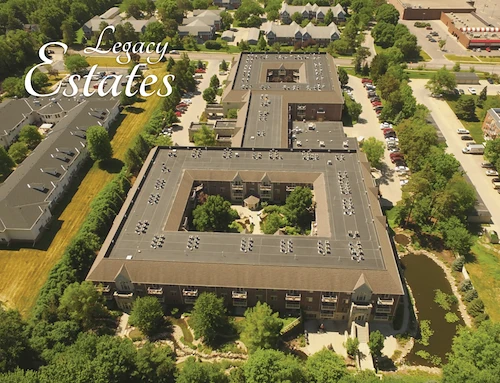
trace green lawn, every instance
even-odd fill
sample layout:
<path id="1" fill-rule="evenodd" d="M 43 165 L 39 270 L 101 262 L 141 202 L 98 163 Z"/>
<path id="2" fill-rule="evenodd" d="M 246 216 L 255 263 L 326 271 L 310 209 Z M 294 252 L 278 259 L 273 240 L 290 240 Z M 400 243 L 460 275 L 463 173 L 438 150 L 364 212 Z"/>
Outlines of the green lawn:
<path id="1" fill-rule="evenodd" d="M 232 45 L 228 45 L 227 48 L 228 49 L 222 49 L 222 48 L 218 50 L 211 49 L 207 49 L 204 44 L 197 44 L 198 51 L 203 52 L 207 52 L 226 53 L 239 53 L 240 51 L 240 49 L 236 46 Z"/>
<path id="2" fill-rule="evenodd" d="M 483 62 L 494 63 L 500 63 L 500 57 L 489 57 L 482 56 L 478 57 L 478 59 Z"/>
<path id="3" fill-rule="evenodd" d="M 479 241 L 471 248 L 475 258 L 474 262 L 467 263 L 466 267 L 474 286 L 478 292 L 479 296 L 483 301 L 491 320 L 496 322 L 500 321 L 500 256 L 482 246 Z M 497 244 L 495 248 L 500 248 Z"/>
<path id="4" fill-rule="evenodd" d="M 470 131 L 470 135 L 474 138 L 475 142 L 480 143 L 484 142 L 484 139 L 482 131 L 482 123 L 487 110 L 493 107 L 500 107 L 500 96 L 489 95 L 482 108 L 476 107 L 476 114 L 477 118 L 473 121 L 460 120 L 466 129 Z M 457 100 L 447 100 L 448 103 L 454 112 L 455 110 Z M 462 95 L 461 98 L 472 98 L 477 102 L 478 96 L 468 95 Z"/>
<path id="5" fill-rule="evenodd" d="M 430 70 L 407 70 L 404 72 L 408 74 L 410 79 L 430 79 L 436 71 Z"/>
<path id="6" fill-rule="evenodd" d="M 478 63 L 479 61 L 476 57 L 471 55 L 467 56 L 463 56 L 450 54 L 446 54 L 444 55 L 448 60 L 458 62 L 466 62 L 468 63 L 473 62 Z"/>

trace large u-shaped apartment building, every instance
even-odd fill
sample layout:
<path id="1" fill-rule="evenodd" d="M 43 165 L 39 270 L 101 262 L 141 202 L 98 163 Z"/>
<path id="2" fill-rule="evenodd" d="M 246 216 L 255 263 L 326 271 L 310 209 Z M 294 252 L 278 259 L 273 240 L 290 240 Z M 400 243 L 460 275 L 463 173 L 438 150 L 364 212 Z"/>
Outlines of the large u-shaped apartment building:
<path id="1" fill-rule="evenodd" d="M 212 292 L 223 298 L 229 310 L 238 313 L 260 301 L 283 313 L 296 314 L 302 311 L 306 317 L 344 321 L 391 321 L 404 293 L 394 250 L 389 239 L 386 220 L 380 207 L 378 190 L 370 173 L 370 166 L 364 154 L 359 152 L 356 139 L 346 137 L 341 121 L 343 98 L 333 57 L 324 53 L 241 53 L 230 72 L 220 107 L 213 109 L 239 109 L 228 147 L 157 147 L 151 151 L 87 277 L 98 286 L 109 300 L 115 300 L 120 309 L 129 310 L 135 298 L 146 295 L 157 297 L 162 303 L 174 305 L 192 305 L 202 292 Z M 206 232 L 193 231 L 189 216 L 199 201 L 198 194 L 220 195 L 234 204 L 254 208 L 261 202 L 281 204 L 297 186 L 310 187 L 314 196 L 314 216 L 309 235 L 285 235 L 281 229 L 274 234 Z"/>

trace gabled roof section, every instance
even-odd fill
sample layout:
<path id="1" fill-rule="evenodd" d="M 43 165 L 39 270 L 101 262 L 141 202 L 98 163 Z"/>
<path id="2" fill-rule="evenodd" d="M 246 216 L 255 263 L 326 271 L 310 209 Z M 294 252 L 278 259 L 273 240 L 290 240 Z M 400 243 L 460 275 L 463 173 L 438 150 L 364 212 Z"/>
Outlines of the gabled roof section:
<path id="1" fill-rule="evenodd" d="M 119 271 L 115 277 L 114 280 L 117 281 L 124 281 L 131 282 L 132 280 L 132 279 L 127 268 L 126 264 L 123 264 Z"/>
<path id="2" fill-rule="evenodd" d="M 365 286 L 371 290 L 372 292 L 373 290 L 368 282 L 365 277 L 364 273 L 362 273 L 359 278 L 355 285 L 353 290 L 356 290 L 364 286 Z"/>

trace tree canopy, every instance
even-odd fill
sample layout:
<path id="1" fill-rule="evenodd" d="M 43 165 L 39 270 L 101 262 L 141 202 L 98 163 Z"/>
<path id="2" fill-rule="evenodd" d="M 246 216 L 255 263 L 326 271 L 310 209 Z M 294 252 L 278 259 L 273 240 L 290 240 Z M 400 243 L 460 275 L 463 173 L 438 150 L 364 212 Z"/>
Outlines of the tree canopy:
<path id="1" fill-rule="evenodd" d="M 338 382 L 348 374 L 344 360 L 337 354 L 325 348 L 318 352 L 317 352 L 308 358 L 306 362 L 306 372 L 310 383 L 329 383 Z"/>
<path id="2" fill-rule="evenodd" d="M 129 320 L 131 324 L 139 328 L 140 331 L 147 336 L 151 336 L 160 331 L 163 324 L 165 324 L 163 310 L 161 304 L 155 297 L 147 296 L 145 297 L 138 297 L 134 302 Z"/>
<path id="3" fill-rule="evenodd" d="M 452 91 L 456 86 L 456 79 L 454 74 L 450 71 L 444 67 L 437 71 L 438 72 L 433 73 L 431 78 L 426 85 L 426 88 L 430 90 L 432 93 L 439 94 L 445 91 Z"/>
<path id="4" fill-rule="evenodd" d="M 370 333 L 368 345 L 371 353 L 375 358 L 379 358 L 382 354 L 382 350 L 384 346 L 384 340 L 385 338 L 383 334 L 378 330 L 377 330 Z"/>
<path id="5" fill-rule="evenodd" d="M 4 177 L 6 177 L 11 171 L 15 166 L 15 163 L 3 146 L 0 145 L 0 174 Z"/>
<path id="6" fill-rule="evenodd" d="M 28 156 L 29 152 L 29 150 L 27 146 L 24 142 L 15 142 L 15 143 L 11 145 L 8 151 L 9 156 L 18 164 L 19 164 Z"/>
<path id="7" fill-rule="evenodd" d="M 78 54 L 72 54 L 74 55 L 69 55 L 65 56 L 65 58 L 64 62 L 67 69 L 72 73 L 76 73 L 81 71 L 89 66 L 89 64 L 86 59 L 82 56 Z"/>
<path id="8" fill-rule="evenodd" d="M 297 186 L 287 197 L 283 211 L 287 220 L 289 224 L 293 225 L 297 225 L 301 227 L 305 227 L 310 221 L 311 217 L 312 199 L 312 190 L 306 187 Z"/>
<path id="9" fill-rule="evenodd" d="M 257 302 L 256 306 L 252 308 L 248 308 L 245 313 L 245 318 L 244 327 L 241 336 L 250 353 L 260 349 L 276 348 L 283 322 L 279 317 L 279 313 L 273 313 L 271 308 L 265 303 Z"/>
<path id="10" fill-rule="evenodd" d="M 207 344 L 213 344 L 220 333 L 223 333 L 227 326 L 228 322 L 225 306 L 222 298 L 218 298 L 214 293 L 202 293 L 197 299 L 194 305 L 191 316 L 189 320 L 190 326 L 192 327 L 197 338 L 202 337 L 204 342 Z"/>
<path id="11" fill-rule="evenodd" d="M 176 383 L 228 383 L 228 378 L 220 366 L 212 363 L 204 363 L 196 361 L 195 359 L 191 357 L 186 360 L 183 367 L 176 380 Z"/>
<path id="12" fill-rule="evenodd" d="M 43 137 L 39 132 L 37 127 L 32 125 L 27 125 L 22 128 L 21 129 L 18 140 L 21 142 L 25 143 L 30 150 L 32 150 L 42 141 Z"/>
<path id="13" fill-rule="evenodd" d="M 107 130 L 103 127 L 98 125 L 89 127 L 86 132 L 88 150 L 91 158 L 96 161 L 109 160 L 112 156 L 113 151 L 112 149 L 109 136 Z"/>
<path id="14" fill-rule="evenodd" d="M 23 365 L 23 359 L 27 357 L 27 353 L 29 349 L 25 329 L 25 324 L 22 320 L 21 316 L 18 311 L 10 310 L 5 310 L 0 306 L 0 372 L 5 372 L 14 370 L 18 366 Z"/>
<path id="15" fill-rule="evenodd" d="M 214 129 L 212 129 L 208 128 L 204 123 L 201 128 L 193 134 L 193 140 L 196 146 L 215 146 L 217 145 L 216 134 Z"/>
<path id="16" fill-rule="evenodd" d="M 365 139 L 362 145 L 361 149 L 366 155 L 369 162 L 371 166 L 376 168 L 380 167 L 381 163 L 380 162 L 384 155 L 385 149 L 384 142 L 380 141 L 373 137 L 368 137 L 370 138 Z"/>
<path id="17" fill-rule="evenodd" d="M 305 381 L 304 373 L 300 362 L 294 357 L 290 355 L 286 355 L 279 351 L 270 349 L 267 350 L 259 349 L 251 355 L 244 367 L 245 383 L 279 382 L 302 383 Z"/>
<path id="18" fill-rule="evenodd" d="M 197 231 L 207 231 L 226 232 L 229 230 L 229 226 L 233 221 L 239 217 L 239 215 L 237 211 L 231 208 L 231 203 L 219 195 L 209 195 L 206 202 L 196 207 L 193 212 L 193 223 Z"/>

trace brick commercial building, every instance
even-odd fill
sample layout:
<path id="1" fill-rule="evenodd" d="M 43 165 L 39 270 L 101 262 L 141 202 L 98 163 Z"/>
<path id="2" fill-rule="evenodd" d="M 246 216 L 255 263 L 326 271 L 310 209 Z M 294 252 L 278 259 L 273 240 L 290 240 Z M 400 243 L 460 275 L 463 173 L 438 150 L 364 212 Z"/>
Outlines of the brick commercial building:
<path id="1" fill-rule="evenodd" d="M 394 6 L 400 13 L 402 20 L 414 20 L 418 21 L 427 20 L 440 20 L 442 12 L 447 13 L 453 12 L 454 13 L 466 13 L 475 12 L 474 1 L 458 0 L 442 0 L 438 1 L 430 0 L 388 0 L 388 2 Z"/>
<path id="2" fill-rule="evenodd" d="M 495 26 L 491 26 L 488 22 L 484 20 L 475 13 L 463 13 L 459 14 L 453 13 L 442 13 L 440 19 L 448 28 L 449 33 L 453 35 L 464 47 L 470 49 L 479 48 L 484 49 L 488 48 L 493 49 L 500 49 L 500 30 L 499 25 Z"/>

